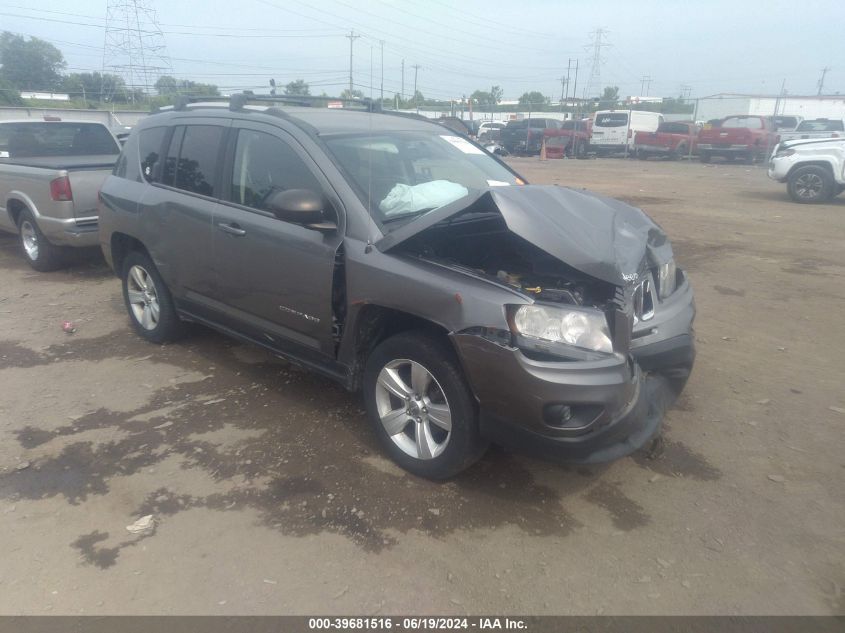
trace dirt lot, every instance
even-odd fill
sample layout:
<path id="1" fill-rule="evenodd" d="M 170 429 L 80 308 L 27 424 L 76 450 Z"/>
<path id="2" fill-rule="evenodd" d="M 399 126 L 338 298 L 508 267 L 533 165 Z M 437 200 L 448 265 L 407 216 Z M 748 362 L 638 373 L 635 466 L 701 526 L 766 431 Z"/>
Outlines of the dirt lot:
<path id="1" fill-rule="evenodd" d="M 666 421 L 666 452 L 657 461 L 638 455 L 601 468 L 568 468 L 494 450 L 465 476 L 441 485 L 406 476 L 383 457 L 364 420 L 360 398 L 259 351 L 200 328 L 178 345 L 157 348 L 130 333 L 116 280 L 96 256 L 58 274 L 37 274 L 23 263 L 13 237 L 0 237 L 0 608 L 3 614 L 284 613 L 828 614 L 845 612 L 845 364 L 845 196 L 826 206 L 797 206 L 756 167 L 606 160 L 541 162 L 515 158 L 514 165 L 533 181 L 591 188 L 643 207 L 668 231 L 696 289 L 698 362 L 686 392 Z M 149 512 L 160 522 L 153 536 L 132 536 L 124 527 Z M 66 318 L 78 324 L 76 335 L 61 332 Z"/>

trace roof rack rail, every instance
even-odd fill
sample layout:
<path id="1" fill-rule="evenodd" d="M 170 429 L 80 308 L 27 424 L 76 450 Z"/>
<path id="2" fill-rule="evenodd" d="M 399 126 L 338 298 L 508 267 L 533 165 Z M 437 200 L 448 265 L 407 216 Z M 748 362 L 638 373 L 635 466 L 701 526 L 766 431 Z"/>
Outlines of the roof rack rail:
<path id="1" fill-rule="evenodd" d="M 360 98 L 350 98 L 304 95 L 257 95 L 248 90 L 241 93 L 235 93 L 230 96 L 190 96 L 180 95 L 175 98 L 173 105 L 153 108 L 152 113 L 156 113 L 168 111 L 182 111 L 187 110 L 189 105 L 196 103 L 220 102 L 229 104 L 229 109 L 233 111 L 242 111 L 248 103 L 266 103 L 283 104 L 307 107 L 313 107 L 318 103 L 340 102 L 360 107 L 369 112 L 384 112 L 380 102 L 366 97 Z"/>

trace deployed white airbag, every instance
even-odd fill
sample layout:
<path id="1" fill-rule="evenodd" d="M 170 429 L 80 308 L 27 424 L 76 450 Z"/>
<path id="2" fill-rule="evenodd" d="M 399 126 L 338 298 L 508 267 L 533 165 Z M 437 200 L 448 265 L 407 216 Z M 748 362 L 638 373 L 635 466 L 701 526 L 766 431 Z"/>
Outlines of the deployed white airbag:
<path id="1" fill-rule="evenodd" d="M 436 209 L 468 195 L 468 189 L 460 184 L 445 180 L 436 180 L 416 185 L 396 184 L 378 206 L 385 216 L 393 216 L 414 213 L 426 209 Z"/>

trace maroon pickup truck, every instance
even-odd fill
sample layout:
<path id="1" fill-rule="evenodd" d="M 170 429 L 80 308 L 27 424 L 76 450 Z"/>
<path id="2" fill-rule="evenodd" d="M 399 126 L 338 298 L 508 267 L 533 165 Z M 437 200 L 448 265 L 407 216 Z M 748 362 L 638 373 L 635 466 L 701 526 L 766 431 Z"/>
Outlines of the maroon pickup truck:
<path id="1" fill-rule="evenodd" d="M 636 157 L 640 159 L 646 159 L 650 156 L 667 156 L 676 160 L 697 152 L 699 127 L 693 122 L 662 122 L 655 132 L 636 132 L 634 139 L 634 152 Z"/>
<path id="2" fill-rule="evenodd" d="M 719 156 L 729 160 L 739 158 L 749 163 L 765 158 L 779 140 L 772 117 L 749 115 L 736 115 L 724 118 L 716 124 L 701 130 L 698 140 L 698 149 L 701 162 L 709 163 L 712 157 Z"/>

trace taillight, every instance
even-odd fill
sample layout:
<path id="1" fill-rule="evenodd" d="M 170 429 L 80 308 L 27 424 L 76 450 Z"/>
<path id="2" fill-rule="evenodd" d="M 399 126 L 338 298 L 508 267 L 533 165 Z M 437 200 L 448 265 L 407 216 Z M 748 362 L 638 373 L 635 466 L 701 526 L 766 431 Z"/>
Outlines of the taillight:
<path id="1" fill-rule="evenodd" d="M 50 182 L 50 190 L 52 199 L 56 201 L 72 201 L 73 199 L 71 185 L 69 178 L 66 175 L 55 179 Z"/>

